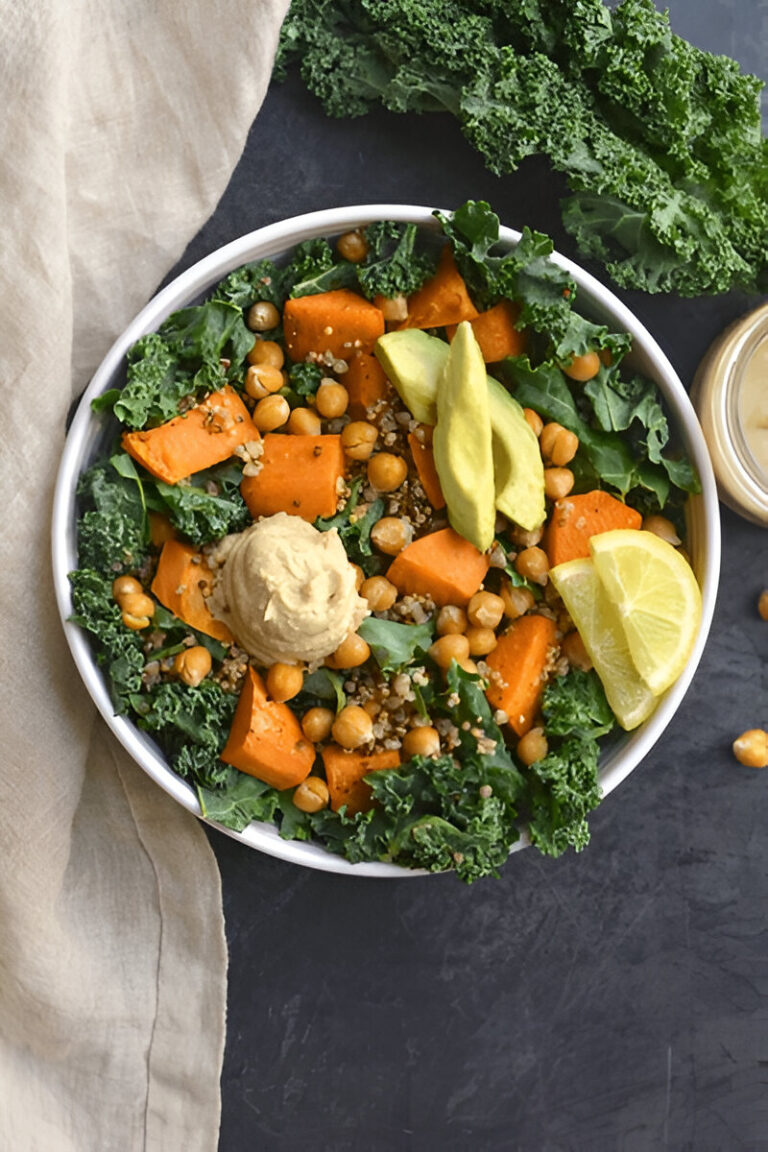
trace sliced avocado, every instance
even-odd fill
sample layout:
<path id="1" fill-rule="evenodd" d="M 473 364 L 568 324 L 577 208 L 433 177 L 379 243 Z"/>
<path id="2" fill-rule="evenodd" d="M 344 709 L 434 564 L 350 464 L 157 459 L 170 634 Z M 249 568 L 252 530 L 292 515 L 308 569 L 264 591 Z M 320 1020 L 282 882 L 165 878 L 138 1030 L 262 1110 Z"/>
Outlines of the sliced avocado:
<path id="1" fill-rule="evenodd" d="M 384 334 L 375 342 L 374 353 L 403 402 L 418 422 L 433 426 L 436 421 L 436 397 L 438 381 L 448 359 L 450 347 L 447 343 L 418 329 L 405 329 Z"/>
<path id="2" fill-rule="evenodd" d="M 545 502 L 543 465 L 536 436 L 525 420 L 521 407 L 502 385 L 487 376 L 495 478 L 495 507 L 528 532 L 538 527 L 545 519 Z M 449 357 L 450 347 L 445 341 L 417 329 L 406 329 L 386 334 L 378 339 L 374 351 L 396 390 L 414 418 L 425 424 L 434 425 L 436 421 L 436 398 L 439 380 Z"/>
<path id="3" fill-rule="evenodd" d="M 495 533 L 495 503 L 494 468 L 488 387 L 483 357 L 470 323 L 464 321 L 459 324 L 437 387 L 436 404 L 437 421 L 434 428 L 433 443 L 434 462 L 446 502 L 449 522 L 454 529 L 481 552 L 491 547 Z"/>
<path id="4" fill-rule="evenodd" d="M 493 453 L 495 480 L 495 507 L 503 514 L 527 531 L 532 531 L 544 522 L 546 514 L 543 464 L 537 437 L 526 420 L 521 406 L 500 383 L 491 377 L 487 377 L 490 415 L 493 432 Z"/>

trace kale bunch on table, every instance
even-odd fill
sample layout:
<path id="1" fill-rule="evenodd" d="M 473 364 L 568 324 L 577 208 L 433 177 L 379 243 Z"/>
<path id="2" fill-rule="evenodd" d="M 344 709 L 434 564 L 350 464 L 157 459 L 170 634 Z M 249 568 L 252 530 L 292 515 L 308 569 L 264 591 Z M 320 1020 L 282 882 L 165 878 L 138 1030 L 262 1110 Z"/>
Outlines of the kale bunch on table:
<path id="1" fill-rule="evenodd" d="M 319 97 L 328 116 L 362 116 L 378 103 L 396 113 L 448 112 L 456 116 L 468 141 L 481 153 L 489 169 L 500 176 L 514 171 L 528 155 L 542 154 L 566 177 L 572 194 L 563 204 L 563 222 L 585 255 L 601 260 L 616 283 L 626 288 L 691 296 L 737 289 L 758 292 L 768 289 L 768 149 L 760 127 L 760 80 L 742 72 L 735 61 L 700 50 L 672 32 L 668 18 L 648 0 L 626 0 L 612 10 L 601 0 L 431 0 L 293 0 L 283 28 L 275 75 L 297 62 L 306 86 Z"/>

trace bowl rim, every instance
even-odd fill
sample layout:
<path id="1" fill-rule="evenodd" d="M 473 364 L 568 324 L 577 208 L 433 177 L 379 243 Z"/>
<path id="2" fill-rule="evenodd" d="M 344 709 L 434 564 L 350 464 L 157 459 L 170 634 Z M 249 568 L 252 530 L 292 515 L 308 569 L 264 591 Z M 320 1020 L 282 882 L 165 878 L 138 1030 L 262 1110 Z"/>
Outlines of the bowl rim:
<path id="1" fill-rule="evenodd" d="M 90 411 L 91 400 L 106 390 L 122 367 L 127 350 L 143 335 L 156 329 L 168 315 L 205 294 L 231 270 L 253 260 L 278 256 L 303 240 L 321 236 L 330 236 L 383 219 L 412 223 L 438 231 L 435 209 L 420 205 L 377 203 L 321 209 L 280 220 L 249 232 L 221 246 L 187 268 L 154 295 L 115 340 L 94 373 L 73 414 L 57 472 L 52 509 L 51 540 L 54 586 L 60 618 L 75 665 L 99 713 L 125 750 L 158 785 L 192 814 L 231 838 L 271 856 L 317 870 L 360 877 L 386 879 L 431 875 L 425 871 L 382 862 L 352 864 L 316 843 L 282 840 L 275 826 L 253 822 L 239 833 L 203 816 L 195 790 L 166 764 L 157 745 L 125 716 L 115 716 L 106 683 L 94 659 L 87 634 L 69 619 L 73 610 L 68 572 L 77 567 L 75 497 L 77 480 L 102 419 Z M 690 398 L 667 356 L 644 325 L 614 293 L 584 268 L 555 251 L 549 258 L 568 272 L 577 285 L 579 300 L 607 313 L 620 331 L 627 331 L 654 369 L 653 374 L 702 483 L 702 495 L 691 498 L 697 504 L 706 544 L 697 573 L 702 594 L 702 619 L 697 639 L 683 673 L 665 694 L 649 719 L 622 741 L 617 755 L 600 772 L 603 800 L 637 767 L 666 729 L 690 685 L 701 658 L 713 618 L 719 576 L 721 544 L 717 489 L 707 446 Z M 521 232 L 500 224 L 500 241 L 513 246 L 521 239 Z M 512 848 L 513 853 L 529 843 L 525 834 Z"/>

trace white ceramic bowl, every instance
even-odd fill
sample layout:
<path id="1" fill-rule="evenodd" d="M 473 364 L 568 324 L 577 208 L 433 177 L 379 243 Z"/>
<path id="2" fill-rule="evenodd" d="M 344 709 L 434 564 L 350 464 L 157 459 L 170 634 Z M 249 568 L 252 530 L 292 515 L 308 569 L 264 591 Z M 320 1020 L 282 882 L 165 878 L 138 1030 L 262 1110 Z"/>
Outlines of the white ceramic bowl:
<path id="1" fill-rule="evenodd" d="M 68 573 L 77 567 L 75 490 L 79 475 L 101 451 L 109 418 L 92 414 L 90 400 L 117 384 L 126 353 L 139 337 L 157 328 L 172 312 L 200 298 L 234 268 L 256 259 L 277 257 L 301 241 L 320 236 L 333 236 L 377 220 L 412 221 L 430 230 L 439 228 L 430 208 L 406 205 L 375 204 L 318 211 L 270 225 L 242 237 L 217 250 L 180 275 L 149 302 L 110 349 L 83 396 L 71 424 L 58 475 L 52 519 L 52 545 L 55 586 L 62 621 L 76 665 L 101 715 L 122 745 L 155 782 L 193 814 L 202 816 L 195 790 L 171 770 L 155 742 L 123 716 L 115 716 L 104 679 L 94 660 L 88 636 L 68 620 L 72 610 Z M 701 477 L 702 493 L 688 501 L 689 553 L 703 593 L 702 623 L 696 644 L 685 670 L 646 723 L 608 749 L 601 760 L 600 782 L 605 795 L 614 790 L 651 749 L 675 714 L 699 663 L 713 615 L 720 562 L 720 530 L 716 488 L 710 460 L 694 409 L 673 367 L 644 326 L 605 286 L 573 263 L 555 254 L 552 258 L 568 271 L 578 286 L 578 308 L 592 319 L 633 336 L 633 349 L 628 363 L 658 384 L 684 446 Z M 240 833 L 214 825 L 244 844 L 281 859 L 317 869 L 364 877 L 403 878 L 424 873 L 384 863 L 351 864 L 317 845 L 283 840 L 272 825 L 253 823 Z M 500 238 L 513 246 L 521 234 L 503 227 Z"/>

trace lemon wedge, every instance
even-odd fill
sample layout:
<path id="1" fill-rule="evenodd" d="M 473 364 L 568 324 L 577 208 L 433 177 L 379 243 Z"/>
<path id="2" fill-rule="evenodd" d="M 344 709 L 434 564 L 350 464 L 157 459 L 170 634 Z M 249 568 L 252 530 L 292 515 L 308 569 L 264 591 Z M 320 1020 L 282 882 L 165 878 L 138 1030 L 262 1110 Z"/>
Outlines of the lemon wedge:
<path id="1" fill-rule="evenodd" d="M 681 674 L 693 649 L 700 625 L 702 608 L 700 588 L 688 562 L 673 546 L 650 532 L 632 529 L 619 529 L 596 535 L 590 540 L 590 550 L 598 577 L 609 598 L 616 608 L 625 633 L 632 662 L 654 696 L 663 693 Z"/>
<path id="2" fill-rule="evenodd" d="M 550 577 L 580 635 L 595 669 L 602 683 L 609 704 L 622 728 L 629 731 L 642 723 L 653 711 L 657 701 L 634 665 L 618 610 L 605 591 L 592 558 L 566 561 L 550 570 Z"/>

